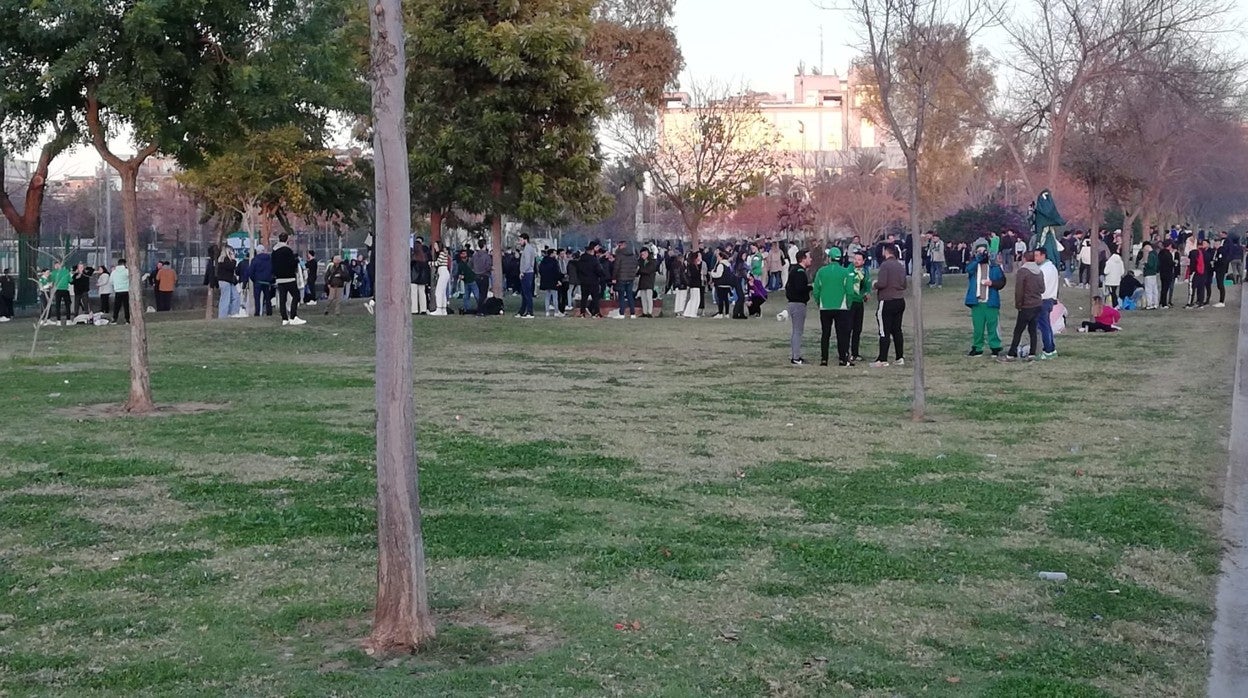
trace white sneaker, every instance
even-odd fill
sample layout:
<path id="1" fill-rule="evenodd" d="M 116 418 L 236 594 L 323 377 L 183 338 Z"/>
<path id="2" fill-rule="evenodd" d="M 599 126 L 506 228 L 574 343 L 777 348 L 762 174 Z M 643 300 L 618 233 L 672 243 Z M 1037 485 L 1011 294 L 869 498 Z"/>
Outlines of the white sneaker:
<path id="1" fill-rule="evenodd" d="M 315 301 L 309 301 L 305 303 L 305 305 L 310 306 L 315 306 L 317 305 L 317 301 L 313 300 Z"/>
<path id="2" fill-rule="evenodd" d="M 0 323 L 9 322 L 11 319 L 8 317 L 0 317 Z"/>
<path id="3" fill-rule="evenodd" d="M 559 318 L 563 318 L 567 317 L 566 313 L 560 312 L 556 312 L 558 313 L 555 313 L 554 317 Z"/>
<path id="4" fill-rule="evenodd" d="M 289 320 L 282 320 L 281 323 L 282 326 L 287 326 L 291 324 Z"/>
<path id="5" fill-rule="evenodd" d="M 1088 328 L 1082 326 L 1077 329 L 1077 332 L 1082 333 L 1086 333 L 1088 332 Z"/>
<path id="6" fill-rule="evenodd" d="M 625 316 L 621 315 L 612 315 L 613 319 L 625 319 Z"/>
<path id="7" fill-rule="evenodd" d="M 894 365 L 899 366 L 904 366 L 905 362 L 904 358 L 898 358 L 894 363 Z"/>
<path id="8" fill-rule="evenodd" d="M 367 311 L 370 315 L 375 315 L 375 302 L 371 299 L 367 301 L 364 304 Z"/>
<path id="9" fill-rule="evenodd" d="M 306 320 L 298 317 L 294 317 L 289 321 L 290 325 L 303 325 L 307 324 Z"/>
<path id="10" fill-rule="evenodd" d="M 524 317 L 525 316 L 520 313 L 516 313 L 513 317 L 519 319 Z"/>
<path id="11" fill-rule="evenodd" d="M 1225 304 L 1223 303 L 1217 303 L 1213 305 L 1213 307 L 1218 308 L 1225 308 Z"/>

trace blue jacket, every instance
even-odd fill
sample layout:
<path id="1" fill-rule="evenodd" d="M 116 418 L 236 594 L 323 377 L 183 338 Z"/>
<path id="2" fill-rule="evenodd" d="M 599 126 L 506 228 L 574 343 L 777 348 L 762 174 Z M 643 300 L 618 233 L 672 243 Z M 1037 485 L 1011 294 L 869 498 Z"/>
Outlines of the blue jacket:
<path id="1" fill-rule="evenodd" d="M 252 282 L 270 284 L 274 281 L 272 261 L 271 255 L 265 251 L 256 255 L 249 267 L 249 277 Z"/>
<path id="2" fill-rule="evenodd" d="M 1006 277 L 1000 266 L 989 261 L 989 278 L 992 282 L 989 288 L 986 305 L 991 308 L 999 309 L 1001 305 L 999 291 L 1006 286 Z M 968 289 L 965 299 L 965 305 L 972 308 L 979 304 L 977 284 L 977 272 L 980 262 L 974 260 L 967 266 L 968 282 Z"/>

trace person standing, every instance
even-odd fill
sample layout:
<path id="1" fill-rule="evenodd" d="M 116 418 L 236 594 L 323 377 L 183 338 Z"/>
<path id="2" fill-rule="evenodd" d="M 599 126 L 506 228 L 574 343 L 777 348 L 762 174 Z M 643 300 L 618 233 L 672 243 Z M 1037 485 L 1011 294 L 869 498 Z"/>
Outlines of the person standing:
<path id="1" fill-rule="evenodd" d="M 431 279 L 431 271 L 425 247 L 418 241 L 412 250 L 409 266 L 409 281 L 411 300 L 411 315 L 428 315 L 428 290 Z M 328 287 L 330 274 L 333 270 L 332 266 L 326 273 L 326 282 Z M 326 292 L 332 297 L 332 291 Z"/>
<path id="2" fill-rule="evenodd" d="M 1180 270 L 1180 266 L 1174 243 L 1166 239 L 1159 254 L 1158 274 L 1160 281 L 1160 308 L 1169 308 L 1173 306 L 1173 296 L 1174 286 Z"/>
<path id="3" fill-rule="evenodd" d="M 712 319 L 721 319 L 729 316 L 730 309 L 731 290 L 737 284 L 732 272 L 727 253 L 720 248 L 716 253 L 716 264 L 710 275 L 714 288 L 717 311 Z"/>
<path id="4" fill-rule="evenodd" d="M 636 311 L 636 303 L 635 286 L 638 270 L 638 263 L 636 254 L 626 242 L 622 240 L 617 243 L 615 258 L 615 283 L 617 295 L 619 318 L 624 319 L 626 310 L 628 319 L 635 319 Z"/>
<path id="5" fill-rule="evenodd" d="M 558 291 L 558 308 L 560 313 L 566 314 L 570 306 L 569 302 L 570 270 L 574 267 L 570 263 L 567 249 L 559 248 L 556 254 L 561 281 Z"/>
<path id="6" fill-rule="evenodd" d="M 279 235 L 278 242 L 274 247 L 272 254 L 273 273 L 278 293 L 279 308 L 283 326 L 297 326 L 307 323 L 297 315 L 299 299 L 298 279 L 299 275 L 299 262 L 296 252 L 287 244 L 288 234 L 284 232 Z"/>
<path id="7" fill-rule="evenodd" d="M 472 256 L 472 268 L 477 284 L 477 290 L 478 302 L 477 315 L 484 316 L 483 304 L 485 299 L 489 297 L 492 268 L 492 258 L 483 238 L 478 241 L 478 247 Z"/>
<path id="8" fill-rule="evenodd" d="M 468 249 L 458 251 L 454 276 L 456 280 L 462 284 L 463 291 L 460 314 L 468 314 L 470 310 L 469 301 L 475 297 L 476 301 L 471 311 L 476 314 L 483 314 L 482 297 L 478 295 L 479 288 L 472 266 Z"/>
<path id="9" fill-rule="evenodd" d="M 852 276 L 847 268 L 840 263 L 841 253 L 839 248 L 833 247 L 826 252 L 830 261 L 816 272 L 812 293 L 819 305 L 821 326 L 821 366 L 828 366 L 829 340 L 834 328 L 836 333 L 838 362 L 840 366 L 852 366 L 849 343 L 850 336 L 849 297 L 852 285 Z"/>
<path id="10" fill-rule="evenodd" d="M 929 288 L 943 288 L 943 278 L 946 262 L 946 249 L 944 241 L 933 230 L 930 234 L 928 250 L 930 269 Z"/>
<path id="11" fill-rule="evenodd" d="M 325 280 L 328 302 L 325 314 L 337 316 L 341 314 L 341 304 L 345 289 L 350 284 L 350 270 L 339 255 L 335 255 L 325 273 Z M 426 270 L 426 282 L 428 278 L 428 263 L 422 263 Z M 424 298 L 423 292 L 420 298 Z"/>
<path id="12" fill-rule="evenodd" d="M 76 265 L 72 276 L 71 285 L 73 290 L 74 302 L 74 314 L 90 314 L 91 310 L 89 300 L 93 272 L 80 263 Z"/>
<path id="13" fill-rule="evenodd" d="M 435 316 L 447 316 L 449 312 L 449 304 L 448 291 L 450 283 L 449 254 L 441 241 L 436 240 L 431 242 L 431 255 L 433 259 L 433 265 L 432 274 L 436 274 L 434 300 L 435 309 L 429 314 Z"/>
<path id="14" fill-rule="evenodd" d="M 528 233 L 522 233 L 519 238 L 520 252 L 518 264 L 521 299 L 520 311 L 515 317 L 530 319 L 534 317 L 534 310 L 533 306 L 535 287 L 535 279 L 537 263 L 537 251 L 530 243 L 530 239 Z"/>
<path id="15" fill-rule="evenodd" d="M 1125 272 L 1125 267 L 1122 257 L 1116 251 L 1109 256 L 1104 266 L 1103 277 L 1104 285 L 1112 300 L 1112 305 L 1117 306 L 1119 302 L 1118 297 L 1118 288 Z"/>
<path id="16" fill-rule="evenodd" d="M 975 256 L 967 266 L 968 286 L 965 303 L 971 311 L 973 330 L 972 346 L 968 356 L 975 357 L 984 355 L 985 337 L 992 356 L 998 357 L 1002 348 L 999 327 L 1000 303 L 1000 290 L 1006 286 L 1006 276 L 995 258 L 989 255 L 987 244 L 983 243 L 977 247 Z"/>
<path id="17" fill-rule="evenodd" d="M 862 361 L 860 350 L 861 336 L 865 313 L 865 303 L 869 300 L 872 284 L 870 271 L 866 266 L 866 253 L 859 245 L 859 249 L 851 253 L 852 266 L 851 271 L 852 275 L 850 297 L 850 346 L 851 360 L 855 362 Z"/>
<path id="18" fill-rule="evenodd" d="M 688 297 L 684 306 L 683 318 L 697 318 L 703 302 L 704 276 L 704 267 L 701 252 L 693 251 L 689 255 L 685 268 L 685 277 L 688 287 Z"/>
<path id="19" fill-rule="evenodd" d="M 1201 239 L 1194 250 L 1189 255 L 1189 272 L 1190 276 L 1191 298 L 1187 307 L 1203 308 L 1209 304 L 1213 274 L 1213 252 L 1209 247 L 1209 240 Z"/>
<path id="20" fill-rule="evenodd" d="M 306 283 L 304 293 L 304 303 L 308 306 L 316 306 L 318 297 L 316 286 L 318 279 L 319 266 L 315 251 L 309 249 L 305 255 Z"/>
<path id="21" fill-rule="evenodd" d="M 111 281 L 111 275 L 109 270 L 105 264 L 101 264 L 96 271 L 96 276 L 94 281 L 99 298 L 99 312 L 107 317 L 110 312 L 113 289 Z"/>
<path id="22" fill-rule="evenodd" d="M 1038 318 L 1042 308 L 1042 298 L 1044 290 L 1044 278 L 1035 262 L 1035 254 L 1029 251 L 1024 254 L 1023 264 L 1016 274 L 1015 297 L 1015 304 L 1018 314 L 1010 348 L 1005 358 L 1008 362 L 1019 359 L 1019 347 L 1023 331 L 1028 331 L 1031 351 L 1033 354 L 1038 343 Z"/>
<path id="23" fill-rule="evenodd" d="M 562 282 L 556 251 L 552 248 L 547 248 L 539 265 L 538 269 L 539 289 L 544 293 L 545 303 L 545 317 L 565 317 L 564 313 L 559 309 L 559 287 Z"/>
<path id="24" fill-rule="evenodd" d="M 215 267 L 215 276 L 218 288 L 218 318 L 223 319 L 237 315 L 240 303 L 237 284 L 238 280 L 237 271 L 237 263 L 234 250 L 230 245 L 223 245 L 223 249 L 218 257 Z"/>
<path id="25" fill-rule="evenodd" d="M 802 341 L 807 313 L 807 305 L 811 297 L 812 287 L 807 273 L 810 266 L 810 259 L 807 251 L 798 251 L 795 256 L 797 261 L 788 270 L 785 292 L 787 303 L 786 309 L 791 325 L 791 333 L 790 344 L 792 365 L 806 365 L 802 354 Z"/>
<path id="26" fill-rule="evenodd" d="M 599 242 L 595 240 L 590 242 L 577 261 L 577 272 L 581 288 L 579 312 L 578 317 L 601 317 L 599 302 L 601 298 L 601 289 L 603 276 L 602 267 L 598 258 Z"/>
<path id="27" fill-rule="evenodd" d="M 904 366 L 904 342 L 902 326 L 905 309 L 906 271 L 905 266 L 897 259 L 895 248 L 885 248 L 884 253 L 885 260 L 880 266 L 874 286 L 877 297 L 877 324 L 879 328 L 879 353 L 872 367 L 888 367 L 890 341 L 893 345 L 896 359 L 894 363 L 899 366 Z"/>
<path id="28" fill-rule="evenodd" d="M 160 312 L 167 312 L 172 310 L 173 297 L 177 282 L 177 275 L 166 260 L 157 261 L 157 266 L 155 274 L 155 281 L 156 309 Z"/>
<path id="29" fill-rule="evenodd" d="M 10 322 L 14 314 L 14 303 L 16 296 L 16 284 L 10 268 L 4 268 L 0 275 L 0 322 Z"/>
<path id="30" fill-rule="evenodd" d="M 653 318 L 655 285 L 658 268 L 656 260 L 652 257 L 651 252 L 648 248 L 643 247 L 639 254 L 637 273 L 637 285 L 641 306 L 641 318 Z"/>
<path id="31" fill-rule="evenodd" d="M 1231 259 L 1228 253 L 1229 243 L 1226 239 L 1220 239 L 1215 242 L 1212 263 L 1214 274 L 1214 281 L 1219 293 L 1219 301 L 1214 304 L 1214 308 L 1225 308 L 1226 285 Z"/>
<path id="32" fill-rule="evenodd" d="M 1036 247 L 1034 256 L 1036 263 L 1040 270 L 1045 284 L 1044 291 L 1042 295 L 1042 309 L 1037 321 L 1042 348 L 1037 358 L 1044 360 L 1055 358 L 1057 354 L 1053 329 L 1051 323 L 1051 314 L 1058 301 L 1058 294 L 1060 283 L 1060 275 L 1053 261 L 1048 259 L 1048 250 L 1044 247 Z"/>
<path id="33" fill-rule="evenodd" d="M 57 261 L 53 265 L 49 280 L 53 291 L 53 301 L 56 321 L 62 325 L 67 321 L 72 321 L 73 317 L 70 290 L 72 279 L 71 271 L 66 269 L 61 262 Z M 60 312 L 63 304 L 66 316 L 63 320 Z"/>
<path id="34" fill-rule="evenodd" d="M 264 245 L 257 245 L 256 253 L 249 266 L 247 278 L 252 287 L 253 311 L 253 316 L 272 316 L 272 303 L 274 294 L 272 257 Z"/>
<path id="35" fill-rule="evenodd" d="M 1159 257 L 1151 242 L 1145 241 L 1142 246 L 1141 255 L 1143 261 L 1142 272 L 1144 287 L 1145 309 L 1158 309 L 1160 299 L 1159 268 Z"/>
<path id="36" fill-rule="evenodd" d="M 125 258 L 118 259 L 111 275 L 111 280 L 113 291 L 113 301 L 112 317 L 113 323 L 117 323 L 119 315 L 124 311 L 126 325 L 131 322 L 129 297 L 130 285 L 130 274 Z"/>

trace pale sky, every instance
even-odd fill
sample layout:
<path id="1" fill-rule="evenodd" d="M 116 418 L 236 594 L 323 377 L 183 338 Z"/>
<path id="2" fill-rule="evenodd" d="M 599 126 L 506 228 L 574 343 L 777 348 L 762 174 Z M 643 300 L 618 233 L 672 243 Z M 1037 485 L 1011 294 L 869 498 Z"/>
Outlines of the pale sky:
<path id="1" fill-rule="evenodd" d="M 676 0 L 675 25 L 686 65 L 681 81 L 712 79 L 734 85 L 741 84 L 758 91 L 791 94 L 793 77 L 799 63 L 804 62 L 808 68 L 818 66 L 822 42 L 824 72 L 844 74 L 851 59 L 857 52 L 854 47 L 858 39 L 852 16 L 844 11 L 823 9 L 810 0 Z M 93 150 L 83 147 L 59 159 L 53 166 L 53 176 L 93 173 L 98 162 Z M 985 33 L 980 43 L 994 53 L 1004 52 L 999 33 Z M 1237 21 L 1248 27 L 1248 1 L 1239 0 L 1233 12 Z M 836 5 L 838 0 L 825 0 L 825 5 Z M 120 150 L 133 150 L 122 144 L 116 144 Z"/>

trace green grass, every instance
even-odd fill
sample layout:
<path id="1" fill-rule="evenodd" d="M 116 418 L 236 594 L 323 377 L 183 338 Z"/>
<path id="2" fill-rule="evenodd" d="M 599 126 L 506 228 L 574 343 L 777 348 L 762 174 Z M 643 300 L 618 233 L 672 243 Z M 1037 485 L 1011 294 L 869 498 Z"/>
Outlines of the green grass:
<path id="1" fill-rule="evenodd" d="M 417 430 L 424 537 L 439 638 L 419 656 L 379 661 L 363 653 L 375 581 L 371 320 L 360 311 L 288 332 L 258 321 L 202 322 L 185 313 L 152 322 L 153 384 L 158 401 L 216 403 L 216 411 L 143 419 L 93 418 L 90 406 L 120 399 L 127 385 L 125 333 L 122 328 L 45 329 L 35 359 L 26 358 L 30 329 L 13 322 L 0 335 L 4 430 L 0 435 L 0 695 L 367 695 L 962 696 L 1044 698 L 1202 694 L 1217 551 L 1218 491 L 1230 375 L 1187 367 L 1227 364 L 1235 341 L 1233 328 L 1206 314 L 1128 314 L 1120 336 L 1062 336 L 1059 362 L 1009 366 L 963 357 L 970 325 L 955 289 L 927 297 L 929 414 L 923 423 L 907 419 L 911 369 L 792 369 L 786 364 L 787 326 L 774 323 L 417 320 Z M 1042 569 L 1067 572 L 1065 585 L 1037 579 Z M 1116 373 L 1130 355 L 1132 375 Z"/>

